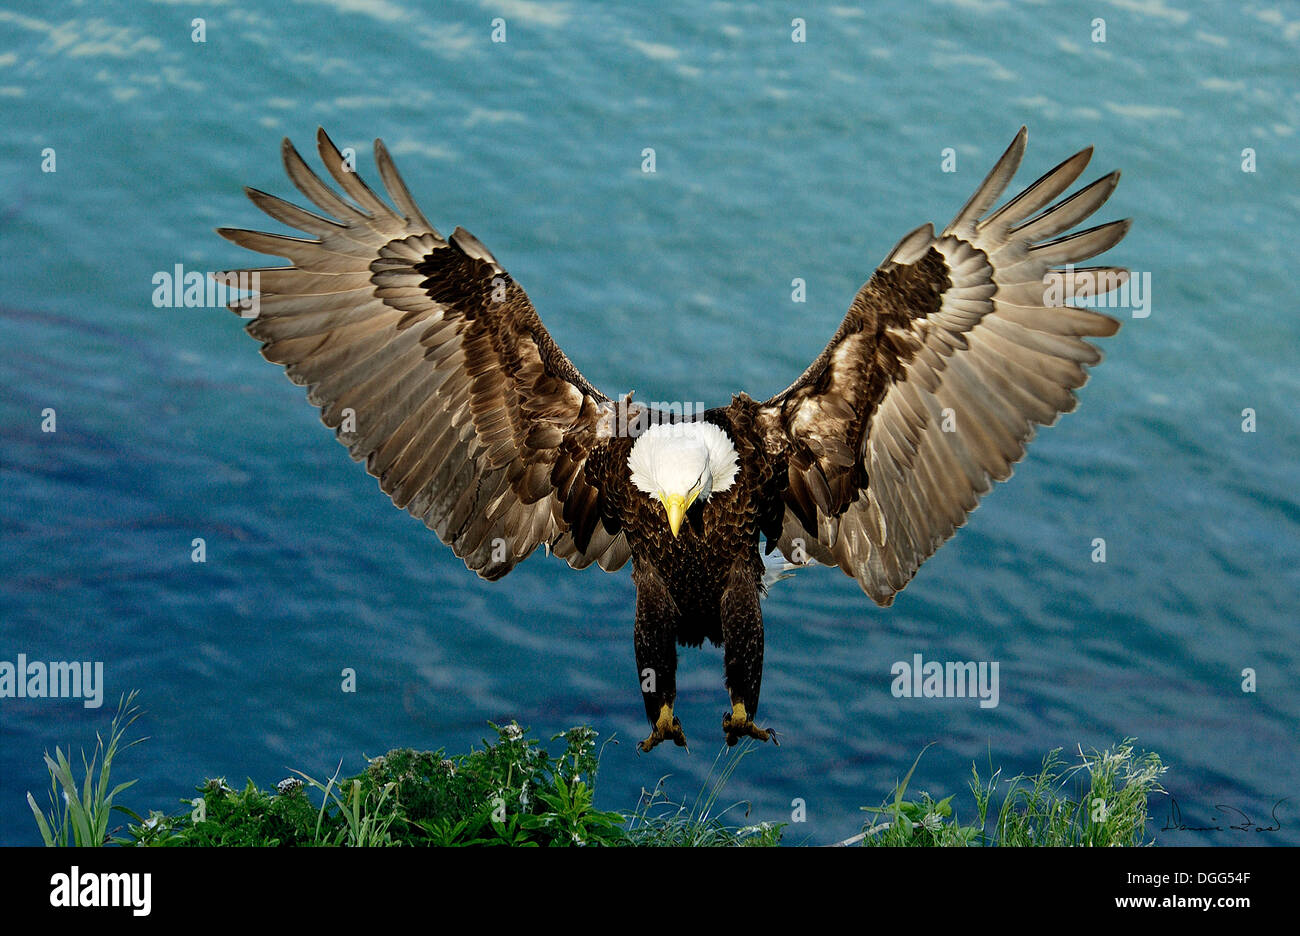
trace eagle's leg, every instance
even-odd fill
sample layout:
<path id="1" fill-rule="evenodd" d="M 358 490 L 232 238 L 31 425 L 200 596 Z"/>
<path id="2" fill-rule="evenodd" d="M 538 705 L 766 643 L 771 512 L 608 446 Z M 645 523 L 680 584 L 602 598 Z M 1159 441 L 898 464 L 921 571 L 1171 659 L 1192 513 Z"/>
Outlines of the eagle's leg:
<path id="1" fill-rule="evenodd" d="M 753 719 L 757 712 L 763 664 L 764 638 L 758 580 L 746 564 L 738 563 L 732 572 L 721 602 L 721 611 L 726 683 L 733 709 L 724 715 L 722 724 L 727 744 L 733 747 L 743 735 L 779 744 L 774 730 L 758 728 Z"/>
<path id="2" fill-rule="evenodd" d="M 644 569 L 634 568 L 633 579 L 637 589 L 637 600 L 634 638 L 637 667 L 651 734 L 637 745 L 642 752 L 648 752 L 662 741 L 671 739 L 679 746 L 685 747 L 687 742 L 679 720 L 673 713 L 675 698 L 675 672 L 677 663 L 676 636 L 677 607 L 661 577 L 653 567 Z"/>

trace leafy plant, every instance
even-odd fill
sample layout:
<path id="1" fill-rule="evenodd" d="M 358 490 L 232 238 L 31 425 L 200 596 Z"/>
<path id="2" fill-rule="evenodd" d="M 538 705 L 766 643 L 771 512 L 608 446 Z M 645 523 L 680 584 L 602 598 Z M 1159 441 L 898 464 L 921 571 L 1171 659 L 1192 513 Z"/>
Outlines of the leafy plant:
<path id="1" fill-rule="evenodd" d="M 1039 773 L 1031 777 L 1019 776 L 1011 780 L 993 834 L 999 845 L 1137 846 L 1151 843 L 1145 836 L 1149 796 L 1165 792 L 1158 782 L 1167 769 L 1156 753 L 1136 753 L 1133 738 L 1125 738 L 1115 749 L 1102 752 L 1079 750 L 1079 763 L 1065 769 L 1059 748 L 1048 754 Z M 1064 792 L 1072 783 L 1079 792 L 1074 798 Z"/>
<path id="2" fill-rule="evenodd" d="M 322 792 L 323 796 L 314 831 L 314 845 L 344 845 L 356 847 L 378 847 L 394 845 L 390 829 L 401 816 L 389 806 L 397 783 L 388 782 L 376 791 L 373 786 L 364 790 L 361 778 L 352 778 L 346 796 L 341 796 L 336 785 L 338 772 L 324 784 L 296 771 L 313 787 Z M 326 824 L 326 818 L 332 806 L 336 817 L 343 821 Z"/>
<path id="3" fill-rule="evenodd" d="M 950 796 L 936 802 L 924 791 L 914 800 L 903 799 L 921 755 L 894 791 L 892 803 L 864 809 L 885 821 L 869 822 L 860 835 L 842 844 L 862 843 L 873 846 L 962 846 L 975 844 L 1010 846 L 1137 845 L 1150 844 L 1145 838 L 1149 796 L 1164 792 L 1157 781 L 1166 769 L 1157 754 L 1135 752 L 1133 739 L 1127 738 L 1115 750 L 1079 752 L 1080 762 L 1066 769 L 1058 748 L 1048 754 L 1036 775 L 1019 775 L 1008 782 L 992 831 L 987 829 L 988 809 L 1000 786 L 1000 769 L 984 781 L 973 764 L 970 785 L 979 825 L 962 826 L 954 819 Z"/>
<path id="4" fill-rule="evenodd" d="M 121 747 L 122 737 L 141 714 L 134 704 L 135 691 L 121 699 L 110 727 L 108 743 L 97 731 L 95 749 L 88 761 L 83 748 L 82 757 L 84 781 L 79 789 L 73 774 L 71 762 L 58 746 L 54 758 L 45 752 L 44 761 L 51 779 L 48 810 L 43 813 L 30 792 L 26 796 L 45 845 L 49 847 L 73 845 L 80 847 L 102 846 L 108 840 L 110 814 L 115 810 L 142 822 L 133 812 L 113 802 L 117 796 L 136 783 L 134 779 L 109 788 L 112 764 L 118 754 L 146 739 L 140 738 Z"/>

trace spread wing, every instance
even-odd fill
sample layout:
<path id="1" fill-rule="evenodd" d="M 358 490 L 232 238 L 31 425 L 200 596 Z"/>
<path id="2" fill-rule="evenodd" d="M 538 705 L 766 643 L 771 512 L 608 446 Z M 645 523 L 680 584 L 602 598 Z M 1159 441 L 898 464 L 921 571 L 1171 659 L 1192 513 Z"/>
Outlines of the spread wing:
<path id="1" fill-rule="evenodd" d="M 786 451 L 789 461 L 786 513 L 778 546 L 789 559 L 839 565 L 879 604 L 888 605 L 928 557 L 961 526 L 993 483 L 1008 478 L 1039 424 L 1049 425 L 1077 404 L 1073 391 L 1087 382 L 1085 367 L 1100 362 L 1100 353 L 1084 338 L 1114 334 L 1119 324 L 1114 318 L 1059 302 L 1057 296 L 1107 293 L 1128 279 L 1125 269 L 1072 266 L 1114 246 L 1130 227 L 1127 219 L 1064 235 L 1104 204 L 1120 178 L 1117 171 L 1052 204 L 1080 175 L 1092 154 L 1090 148 L 1070 157 L 994 212 L 990 211 L 1019 166 L 1027 135 L 1024 127 L 952 223 L 937 237 L 928 223 L 905 236 L 856 295 L 849 312 L 824 352 L 791 387 L 760 406 L 770 449 Z"/>
<path id="2" fill-rule="evenodd" d="M 595 561 L 608 571 L 619 567 L 630 557 L 624 535 L 599 523 L 599 493 L 584 470 L 589 456 L 607 442 L 614 404 L 581 376 L 544 328 L 527 295 L 478 240 L 459 227 L 446 239 L 420 213 L 381 141 L 375 142 L 375 159 L 394 210 L 368 188 L 321 129 L 317 144 L 323 164 L 351 203 L 315 175 L 286 138 L 281 150 L 290 181 L 324 214 L 317 214 L 260 191 L 247 189 L 248 196 L 269 216 L 311 236 L 303 238 L 234 229 L 217 232 L 240 246 L 289 259 L 293 265 L 219 274 L 226 278 L 249 276 L 260 293 L 247 332 L 262 343 L 262 354 L 308 390 L 308 398 L 355 460 L 362 460 L 395 505 L 422 519 L 473 570 L 489 580 L 498 578 L 542 544 L 579 569 Z"/>

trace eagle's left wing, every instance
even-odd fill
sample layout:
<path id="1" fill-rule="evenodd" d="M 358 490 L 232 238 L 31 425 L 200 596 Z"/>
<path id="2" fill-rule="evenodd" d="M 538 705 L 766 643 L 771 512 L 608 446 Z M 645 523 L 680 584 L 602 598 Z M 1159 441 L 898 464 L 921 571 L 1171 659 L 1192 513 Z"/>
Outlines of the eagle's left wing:
<path id="1" fill-rule="evenodd" d="M 1066 295 L 1105 294 L 1127 280 L 1127 270 L 1071 266 L 1112 247 L 1127 232 L 1129 221 L 1116 221 L 1060 237 L 1103 205 L 1119 180 L 1116 171 L 1052 205 L 1086 167 L 1092 148 L 1070 157 L 996 211 L 990 211 L 1019 166 L 1027 135 L 1024 127 L 953 222 L 937 237 L 929 223 L 905 236 L 857 294 L 845 319 L 824 352 L 791 387 L 760 405 L 759 416 L 770 451 L 784 452 L 789 461 L 785 522 L 778 546 L 789 559 L 839 565 L 879 604 L 888 605 L 930 555 L 961 526 L 993 483 L 1008 478 L 1039 424 L 1050 424 L 1077 404 L 1072 391 L 1086 383 L 1085 366 L 1099 363 L 1100 353 L 1083 337 L 1112 335 L 1120 324 L 1109 316 L 1054 301 L 1053 282 Z"/>

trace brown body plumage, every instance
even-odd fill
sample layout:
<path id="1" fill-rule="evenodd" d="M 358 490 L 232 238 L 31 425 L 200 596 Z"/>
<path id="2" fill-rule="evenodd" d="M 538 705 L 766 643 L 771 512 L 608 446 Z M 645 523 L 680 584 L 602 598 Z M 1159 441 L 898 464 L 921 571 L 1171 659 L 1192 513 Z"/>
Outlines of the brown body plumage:
<path id="1" fill-rule="evenodd" d="M 631 558 L 637 591 L 635 647 L 651 734 L 641 747 L 686 739 L 674 714 L 676 646 L 721 643 L 731 706 L 722 723 L 727 741 L 772 735 L 755 724 L 763 657 L 761 541 L 794 563 L 839 565 L 878 603 L 886 606 L 996 482 L 1007 478 L 1036 429 L 1069 410 L 1099 353 L 1083 338 L 1113 334 L 1119 323 L 1098 313 L 1048 300 L 1053 276 L 1072 294 L 1102 294 L 1124 282 L 1123 269 L 1073 267 L 1122 239 L 1129 223 L 1122 220 L 1058 238 L 1101 207 L 1119 179 L 1115 172 L 1057 202 L 1086 166 L 1091 150 L 1075 154 L 995 211 L 991 210 L 1020 163 L 1026 136 L 1024 128 L 953 222 L 939 235 L 927 224 L 904 237 L 858 293 L 827 348 L 787 390 L 762 403 L 743 395 L 701 417 L 723 435 L 698 425 L 677 425 L 687 441 L 652 451 L 654 433 L 625 428 L 674 418 L 608 398 L 588 383 L 548 335 L 526 294 L 479 241 L 459 227 L 446 239 L 422 216 L 379 140 L 375 158 L 394 209 L 370 191 L 322 130 L 317 139 L 323 163 L 350 202 L 316 177 L 286 139 L 282 152 L 290 179 L 328 218 L 250 188 L 249 195 L 268 214 L 313 236 L 304 239 L 233 229 L 219 231 L 238 245 L 290 259 L 294 265 L 256 270 L 261 295 L 248 331 L 321 409 L 323 419 L 398 505 L 420 518 L 478 575 L 497 580 L 541 545 L 577 568 L 619 569 Z M 689 483 L 655 486 L 656 467 Z M 639 479 L 630 466 L 639 445 L 647 476 Z"/>

